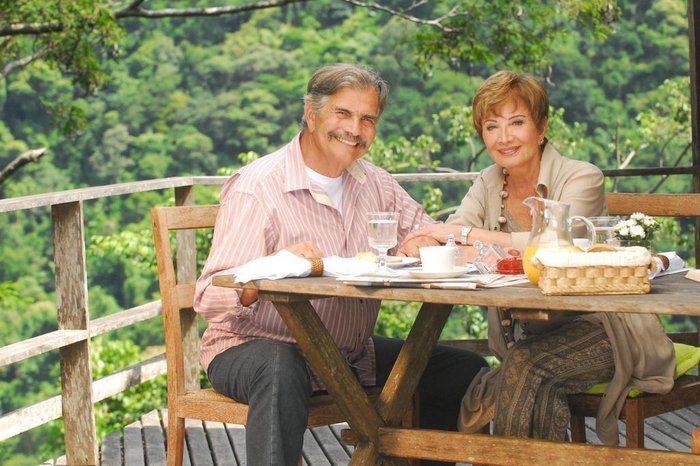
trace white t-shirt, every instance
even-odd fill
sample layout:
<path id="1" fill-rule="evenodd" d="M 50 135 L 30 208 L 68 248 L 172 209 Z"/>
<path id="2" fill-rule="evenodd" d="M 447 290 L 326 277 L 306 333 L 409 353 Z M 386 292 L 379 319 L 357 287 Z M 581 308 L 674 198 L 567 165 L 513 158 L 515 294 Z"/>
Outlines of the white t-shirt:
<path id="1" fill-rule="evenodd" d="M 342 212 L 342 206 L 343 188 L 344 184 L 342 175 L 334 178 L 323 175 L 307 167 L 305 168 L 309 177 L 313 182 L 324 190 L 338 210 Z"/>

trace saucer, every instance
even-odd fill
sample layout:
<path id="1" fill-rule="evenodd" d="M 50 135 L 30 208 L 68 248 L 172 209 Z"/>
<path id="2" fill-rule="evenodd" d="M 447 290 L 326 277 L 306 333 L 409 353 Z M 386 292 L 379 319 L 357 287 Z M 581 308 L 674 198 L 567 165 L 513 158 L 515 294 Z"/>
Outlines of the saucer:
<path id="1" fill-rule="evenodd" d="M 401 268 L 409 265 L 413 265 L 419 262 L 421 260 L 416 257 L 392 256 L 387 256 L 387 267 L 394 269 Z"/>
<path id="2" fill-rule="evenodd" d="M 455 266 L 453 270 L 448 272 L 428 272 L 419 267 L 411 268 L 405 268 L 404 270 L 408 272 L 412 277 L 420 279 L 433 279 L 454 278 L 459 277 L 464 275 L 469 271 L 468 267 L 460 266 Z"/>

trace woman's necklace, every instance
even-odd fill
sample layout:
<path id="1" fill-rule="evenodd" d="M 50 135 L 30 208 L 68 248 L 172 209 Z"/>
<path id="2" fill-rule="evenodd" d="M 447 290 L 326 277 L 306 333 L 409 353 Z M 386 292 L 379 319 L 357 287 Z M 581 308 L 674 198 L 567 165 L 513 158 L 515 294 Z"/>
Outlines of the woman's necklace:
<path id="1" fill-rule="evenodd" d="M 505 214 L 505 207 L 506 200 L 508 196 L 507 186 L 508 180 L 508 171 L 506 168 L 502 168 L 503 178 L 502 190 L 500 192 L 501 201 L 500 206 L 501 211 L 499 216 L 497 220 L 499 225 L 499 231 L 502 231 L 507 221 Z"/>

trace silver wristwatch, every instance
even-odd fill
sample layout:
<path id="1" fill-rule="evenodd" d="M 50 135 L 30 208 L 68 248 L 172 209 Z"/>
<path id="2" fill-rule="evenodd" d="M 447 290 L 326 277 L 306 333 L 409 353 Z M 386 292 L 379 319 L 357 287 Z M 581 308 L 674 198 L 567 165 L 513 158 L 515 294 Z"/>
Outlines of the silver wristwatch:
<path id="1" fill-rule="evenodd" d="M 468 237 L 473 227 L 469 226 L 463 226 L 461 229 L 460 239 L 460 243 L 463 245 L 467 245 L 468 243 L 467 244 Z"/>

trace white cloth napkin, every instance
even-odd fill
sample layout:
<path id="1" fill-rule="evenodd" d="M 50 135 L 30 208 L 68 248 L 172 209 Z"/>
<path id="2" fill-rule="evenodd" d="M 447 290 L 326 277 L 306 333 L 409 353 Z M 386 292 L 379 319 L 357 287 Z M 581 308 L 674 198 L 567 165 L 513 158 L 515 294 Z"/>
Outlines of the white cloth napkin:
<path id="1" fill-rule="evenodd" d="M 309 260 L 293 254 L 287 250 L 282 250 L 275 254 L 255 259 L 234 270 L 238 283 L 245 283 L 252 280 L 263 279 L 278 279 L 290 277 L 307 277 L 311 271 L 311 264 Z M 343 275 L 351 275 L 368 273 L 376 268 L 376 264 L 355 258 L 344 258 L 336 256 L 323 258 L 324 266 L 324 276 L 336 277 Z"/>
<path id="2" fill-rule="evenodd" d="M 651 257 L 657 266 L 655 271 L 649 271 L 649 279 L 656 277 L 679 272 L 686 270 L 685 267 L 685 261 L 681 257 L 680 258 L 674 250 L 670 252 L 663 252 L 656 255 L 664 255 L 669 260 L 669 266 L 666 268 L 663 267 L 663 262 L 657 257 Z"/>

